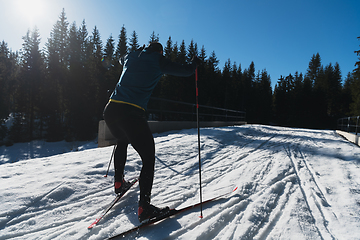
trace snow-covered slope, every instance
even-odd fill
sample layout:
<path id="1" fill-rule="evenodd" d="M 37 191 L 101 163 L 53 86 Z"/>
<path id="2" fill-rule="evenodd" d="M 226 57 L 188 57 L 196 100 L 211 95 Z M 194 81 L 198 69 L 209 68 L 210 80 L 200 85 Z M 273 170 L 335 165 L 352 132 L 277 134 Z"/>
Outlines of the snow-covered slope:
<path id="1" fill-rule="evenodd" d="M 199 208 L 181 214 L 128 236 L 127 239 L 313 239 L 360 239 L 360 148 L 346 141 L 331 131 L 325 131 L 252 125 L 245 126 L 201 129 L 202 184 L 204 200 L 232 190 L 236 185 L 239 189 L 230 196 L 203 206 L 203 219 L 199 218 Z M 103 178 L 114 147 L 92 148 L 89 144 L 75 152 L 59 153 L 63 150 L 50 151 L 46 143 L 42 146 L 29 148 L 37 154 L 25 152 L 22 144 L 6 148 L 1 146 L 0 185 L 0 239 L 104 239 L 128 229 L 138 224 L 136 212 L 139 189 L 137 185 L 124 197 L 93 230 L 86 229 L 114 197 L 112 182 L 112 170 L 108 178 Z M 179 208 L 199 201 L 199 188 L 197 142 L 197 129 L 192 129 L 154 135 L 156 144 L 156 170 L 151 203 L 158 206 L 167 206 Z M 139 175 L 141 161 L 135 151 L 129 146 L 126 178 L 133 178 Z M 31 155 L 37 158 L 28 159 Z"/>

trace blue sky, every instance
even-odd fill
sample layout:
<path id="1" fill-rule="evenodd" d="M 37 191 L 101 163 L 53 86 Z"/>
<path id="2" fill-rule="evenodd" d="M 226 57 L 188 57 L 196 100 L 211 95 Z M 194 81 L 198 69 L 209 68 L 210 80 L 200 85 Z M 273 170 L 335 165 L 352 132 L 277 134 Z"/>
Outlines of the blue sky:
<path id="1" fill-rule="evenodd" d="M 13 51 L 20 50 L 23 42 L 22 37 L 36 25 L 40 32 L 42 46 L 46 43 L 51 31 L 63 8 L 70 23 L 75 22 L 79 28 L 84 18 L 90 35 L 95 25 L 99 29 L 104 45 L 111 34 L 117 41 L 121 26 L 125 26 L 129 38 L 134 29 L 138 35 L 140 44 L 148 43 L 151 32 L 159 34 L 160 40 L 164 45 L 170 36 L 180 44 L 183 39 L 187 46 L 193 38 L 200 48 L 204 44 L 208 57 L 213 50 L 220 61 L 219 66 L 221 70 L 228 59 L 233 63 L 241 64 L 242 69 L 249 67 L 250 63 L 254 60 L 256 71 L 266 69 L 271 77 L 273 88 L 280 75 L 286 76 L 296 71 L 305 73 L 312 55 L 319 52 L 324 66 L 328 64 L 338 62 L 344 79 L 348 73 L 354 69 L 354 65 L 358 58 L 353 51 L 360 50 L 360 41 L 356 38 L 360 36 L 360 0 L 354 0 L 234 0 L 185 0 L 181 1 L 177 0 L 106 0 L 102 1 L 88 0 L 0 0 L 0 7 L 2 11 L 0 18 L 0 41 L 4 40 Z M 35 3 L 29 6 L 29 2 Z"/>

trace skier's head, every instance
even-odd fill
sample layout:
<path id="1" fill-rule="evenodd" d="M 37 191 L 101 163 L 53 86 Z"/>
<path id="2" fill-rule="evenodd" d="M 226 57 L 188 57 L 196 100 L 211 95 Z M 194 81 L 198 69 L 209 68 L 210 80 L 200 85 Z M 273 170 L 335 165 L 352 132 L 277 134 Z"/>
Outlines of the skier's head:
<path id="1" fill-rule="evenodd" d="M 161 43 L 157 42 L 151 42 L 147 47 L 146 49 L 150 51 L 158 52 L 162 54 L 163 54 L 163 47 Z"/>

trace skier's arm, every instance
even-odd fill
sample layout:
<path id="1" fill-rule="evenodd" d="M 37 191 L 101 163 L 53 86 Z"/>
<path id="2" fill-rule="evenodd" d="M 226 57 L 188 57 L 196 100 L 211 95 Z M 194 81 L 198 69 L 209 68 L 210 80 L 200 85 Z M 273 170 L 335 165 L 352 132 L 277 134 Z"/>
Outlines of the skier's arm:
<path id="1" fill-rule="evenodd" d="M 196 61 L 192 61 L 191 63 L 185 64 L 181 64 L 173 62 L 166 58 L 162 56 L 160 59 L 160 68 L 162 72 L 162 73 L 175 76 L 180 76 L 185 77 L 190 76 L 194 73 L 197 66 Z"/>

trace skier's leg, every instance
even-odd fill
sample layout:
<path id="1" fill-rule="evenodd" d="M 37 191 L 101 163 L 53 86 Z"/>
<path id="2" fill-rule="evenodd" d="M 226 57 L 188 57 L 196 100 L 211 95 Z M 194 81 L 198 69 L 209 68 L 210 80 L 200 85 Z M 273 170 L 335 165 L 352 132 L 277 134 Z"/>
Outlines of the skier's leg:
<path id="1" fill-rule="evenodd" d="M 114 155 L 114 164 L 115 174 L 114 179 L 115 177 L 115 182 L 122 182 L 124 177 L 124 170 L 127 157 L 127 151 L 128 143 L 123 141 L 117 141 L 117 146 Z"/>
<path id="2" fill-rule="evenodd" d="M 132 126 L 127 128 L 126 128 L 125 132 L 128 137 L 129 141 L 141 157 L 143 166 L 142 167 L 139 180 L 140 190 L 140 202 L 150 203 L 150 198 L 154 175 L 155 155 L 155 146 L 153 137 L 147 122 L 145 118 L 132 118 L 130 122 L 126 125 Z"/>
<path id="3" fill-rule="evenodd" d="M 115 150 L 114 157 L 115 178 L 115 182 L 122 182 L 123 178 L 124 169 L 127 157 L 127 152 L 128 140 L 125 132 L 122 130 L 123 128 L 121 125 L 121 118 L 127 113 L 123 113 L 119 107 L 119 104 L 110 103 L 105 107 L 104 114 L 104 118 L 109 129 L 112 134 L 117 140 L 117 146 Z"/>
<path id="4" fill-rule="evenodd" d="M 125 104 L 109 103 L 105 109 L 104 114 L 104 118 L 112 134 L 118 139 L 124 139 L 124 135 L 130 144 L 131 144 L 141 157 L 143 165 L 141 170 L 139 182 L 140 188 L 140 201 L 143 202 L 150 203 L 150 198 L 154 175 L 155 155 L 155 146 L 153 137 L 147 122 L 145 112 L 138 108 Z M 126 159 L 125 148 L 123 145 L 115 154 L 119 155 L 119 159 Z M 119 165 L 119 169 L 123 169 L 121 164 L 125 164 L 125 162 L 120 161 Z"/>
<path id="5" fill-rule="evenodd" d="M 146 128 L 144 125 L 143 130 L 142 137 L 137 139 L 133 144 L 133 146 L 138 153 L 141 157 L 143 165 L 141 171 L 139 182 L 140 188 L 140 202 L 150 203 L 151 192 L 152 188 L 154 175 L 155 157 L 155 146 L 153 136 L 146 122 Z"/>

